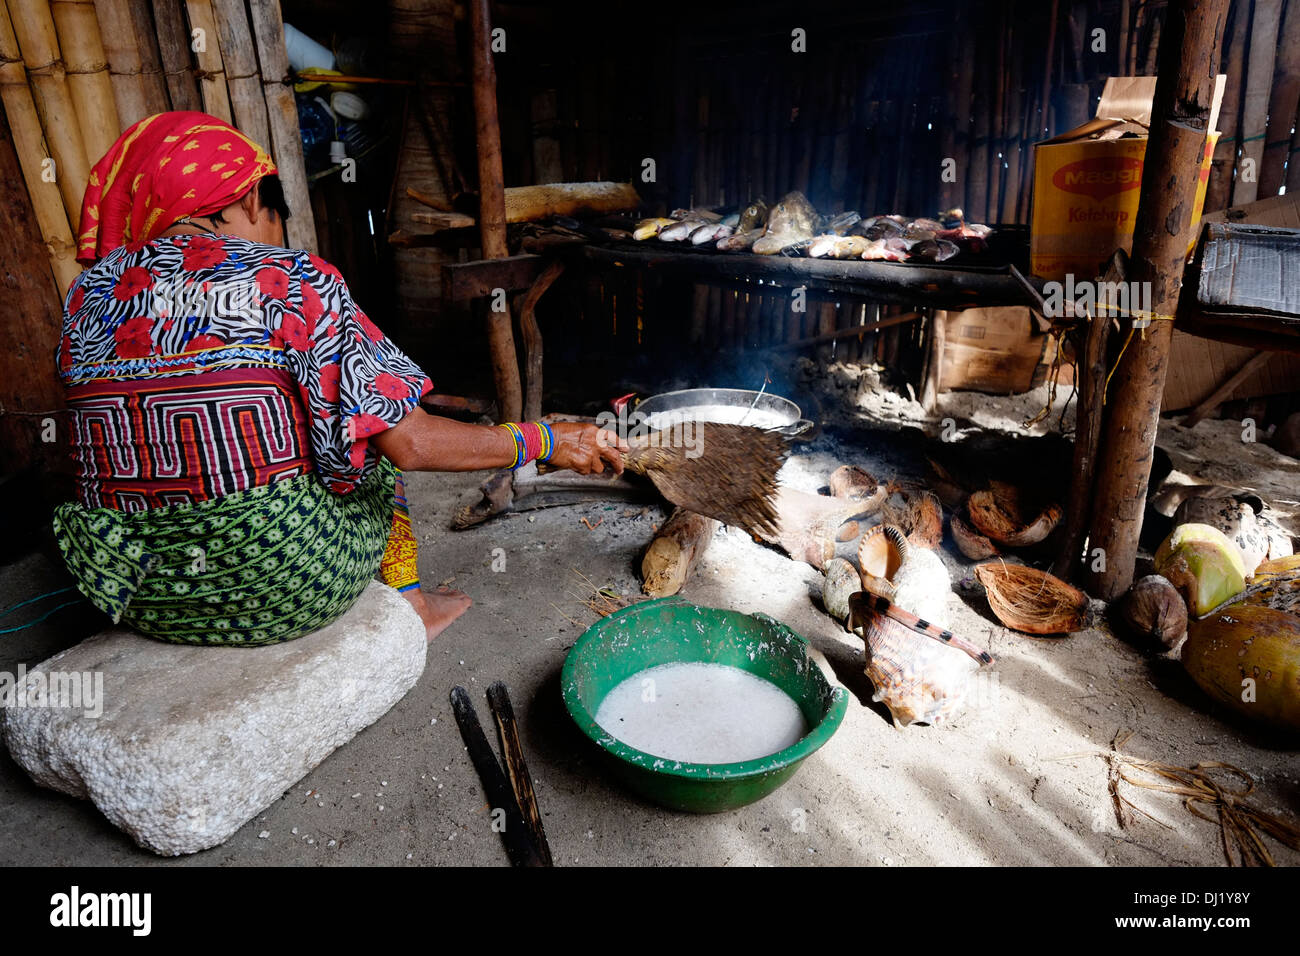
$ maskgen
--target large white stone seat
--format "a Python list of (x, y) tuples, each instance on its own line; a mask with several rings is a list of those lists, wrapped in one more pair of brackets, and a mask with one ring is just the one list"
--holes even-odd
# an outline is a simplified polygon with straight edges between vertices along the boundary
[[(423, 625), (413, 608), (396, 591), (375, 582), (343, 617), (320, 631), (283, 644), (252, 648), (174, 646), (122, 629), (107, 630), (35, 666), (0, 716), (0, 731), (11, 755), (38, 784), (90, 801), (140, 845), (166, 857), (191, 853), (221, 844), (338, 748), (378, 719), (412, 688), (424, 669), (427, 645)], [(87, 717), (87, 707), (33, 706), (37, 687), (49, 685), (51, 674), (102, 673), (102, 715)]]

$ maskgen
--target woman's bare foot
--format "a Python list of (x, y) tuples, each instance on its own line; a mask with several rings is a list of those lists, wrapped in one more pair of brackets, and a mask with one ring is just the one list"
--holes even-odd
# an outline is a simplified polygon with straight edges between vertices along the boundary
[(441, 587), (430, 593), (418, 589), (402, 592), (402, 596), (411, 603), (425, 625), (427, 639), (429, 643), (472, 605), (472, 599), (462, 591)]

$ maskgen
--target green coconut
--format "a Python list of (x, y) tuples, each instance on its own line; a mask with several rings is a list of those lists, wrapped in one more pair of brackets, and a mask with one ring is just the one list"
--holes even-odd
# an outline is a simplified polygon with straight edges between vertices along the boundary
[(1204, 615), (1243, 590), (1246, 585), (1247, 570), (1239, 548), (1219, 529), (1203, 524), (1189, 523), (1178, 526), (1158, 548), (1154, 560), (1154, 571), (1168, 580), (1182, 595), (1191, 613), (1196, 616)]

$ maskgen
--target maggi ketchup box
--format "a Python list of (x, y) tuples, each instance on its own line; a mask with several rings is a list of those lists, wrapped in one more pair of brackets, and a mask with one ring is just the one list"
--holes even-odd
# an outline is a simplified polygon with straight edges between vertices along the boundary
[[(1096, 118), (1068, 132), (1035, 145), (1031, 225), (1031, 269), (1034, 274), (1048, 280), (1062, 280), (1068, 274), (1092, 279), (1117, 247), (1130, 251), (1138, 204), (1156, 77), (1113, 77), (1108, 79), (1097, 109)], [(1214, 146), (1219, 135), (1216, 126), (1225, 77), (1218, 76), (1210, 117), (1210, 127), (1191, 214), (1198, 221), (1205, 199)]]

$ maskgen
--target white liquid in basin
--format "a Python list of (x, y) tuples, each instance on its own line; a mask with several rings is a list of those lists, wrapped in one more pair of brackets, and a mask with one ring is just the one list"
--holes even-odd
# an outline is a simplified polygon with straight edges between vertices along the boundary
[(797, 742), (807, 731), (807, 725), (795, 701), (772, 683), (734, 666), (708, 663), (665, 664), (639, 672), (621, 682), (604, 698), (595, 716), (596, 722), (608, 733), (637, 750), (670, 760), (698, 763), (723, 764), (756, 759), (773, 754)]
[(653, 429), (662, 429), (688, 420), (745, 425), (763, 429), (780, 428), (791, 424), (787, 416), (771, 410), (732, 405), (698, 405), (687, 408), (651, 413), (646, 418), (646, 424)]

